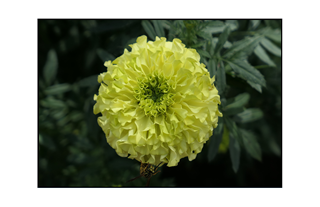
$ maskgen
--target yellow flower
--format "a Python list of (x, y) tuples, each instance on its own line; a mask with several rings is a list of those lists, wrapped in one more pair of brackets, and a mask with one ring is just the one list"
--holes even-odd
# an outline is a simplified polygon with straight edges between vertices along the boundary
[(108, 72), (102, 73), (98, 76), (98, 82), (102, 84), (99, 89), (99, 95), (94, 95), (95, 104), (94, 109), (95, 115), (101, 112), (102, 116), (98, 118), (98, 123), (105, 133), (107, 141), (116, 151), (119, 156), (138, 160), (143, 163), (148, 163), (156, 165), (163, 161), (169, 167), (177, 165), (181, 158), (187, 157), (191, 162), (201, 150), (212, 134), (213, 130), (217, 126), (218, 116), (222, 116), (218, 109), (220, 98), (217, 90), (213, 84), (215, 77), (211, 79), (205, 65), (199, 62), (201, 56), (193, 49), (187, 49), (180, 39), (174, 39), (171, 43), (164, 38), (158, 38), (154, 41), (148, 41), (146, 36), (137, 37), (137, 42), (130, 46), (133, 51), (124, 50), (124, 54), (113, 61), (107, 61), (104, 65), (108, 68)]

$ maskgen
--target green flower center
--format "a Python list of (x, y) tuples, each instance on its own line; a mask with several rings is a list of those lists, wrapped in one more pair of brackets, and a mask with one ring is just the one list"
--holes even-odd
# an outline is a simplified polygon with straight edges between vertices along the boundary
[(140, 87), (135, 90), (135, 97), (138, 101), (140, 108), (144, 109), (146, 115), (157, 116), (166, 113), (167, 107), (174, 103), (173, 96), (174, 98), (173, 87), (172, 81), (168, 80), (161, 75), (154, 74), (148, 76), (144, 78), (138, 79), (138, 86)]

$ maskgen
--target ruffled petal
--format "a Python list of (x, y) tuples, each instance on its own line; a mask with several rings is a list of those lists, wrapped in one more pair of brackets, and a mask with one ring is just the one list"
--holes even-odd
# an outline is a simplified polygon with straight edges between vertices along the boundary
[(99, 74), (97, 82), (101, 83), (98, 94), (93, 97), (96, 102), (93, 108), (95, 114), (103, 114), (98, 119), (98, 123), (106, 135), (107, 141), (119, 156), (137, 160), (141, 162), (155, 165), (161, 162), (167, 163), (169, 167), (176, 166), (182, 158), (187, 157), (190, 161), (194, 160), (212, 134), (213, 130), (218, 124), (218, 117), (222, 115), (218, 108), (220, 97), (214, 83), (215, 79), (210, 77), (205, 65), (200, 62), (200, 55), (193, 49), (187, 49), (180, 39), (175, 39), (171, 42), (162, 37), (156, 37), (156, 41), (148, 41), (146, 36), (137, 37), (137, 42), (131, 45), (131, 52), (125, 49), (123, 55), (112, 61), (108, 61), (104, 64), (107, 68), (107, 72)]

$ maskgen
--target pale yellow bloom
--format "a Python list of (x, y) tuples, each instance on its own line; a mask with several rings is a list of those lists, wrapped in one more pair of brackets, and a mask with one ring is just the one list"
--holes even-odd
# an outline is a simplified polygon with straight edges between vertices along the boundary
[(164, 38), (158, 38), (154, 41), (148, 41), (146, 36), (137, 37), (137, 43), (130, 45), (133, 51), (124, 50), (124, 54), (112, 62), (108, 60), (105, 64), (109, 71), (99, 75), (98, 80), (101, 85), (99, 89), (99, 95), (94, 95), (95, 104), (94, 109), (95, 115), (101, 112), (102, 116), (98, 118), (98, 123), (104, 131), (107, 141), (116, 151), (119, 156), (138, 160), (142, 162), (156, 165), (163, 161), (169, 167), (177, 165), (181, 158), (187, 157), (190, 161), (195, 159), (197, 154), (201, 152), (203, 146), (212, 134), (213, 130), (217, 126), (218, 116), (222, 116), (218, 109), (220, 98), (214, 84), (214, 77), (211, 79), (205, 65), (199, 62), (201, 56), (193, 49), (187, 49), (180, 39), (174, 39), (171, 43)]

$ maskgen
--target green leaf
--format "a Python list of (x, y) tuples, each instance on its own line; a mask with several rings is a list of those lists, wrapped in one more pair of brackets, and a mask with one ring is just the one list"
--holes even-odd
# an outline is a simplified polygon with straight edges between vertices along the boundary
[(198, 49), (197, 52), (201, 55), (199, 56), (204, 57), (211, 58), (210, 54), (206, 51), (201, 49)]
[(74, 101), (70, 99), (69, 98), (66, 102), (67, 105), (71, 107), (75, 107), (73, 108), (77, 107), (77, 103)]
[(262, 39), (263, 37), (259, 35), (256, 35), (252, 37), (248, 37), (244, 39), (234, 43), (224, 54), (223, 57), (230, 60), (233, 59), (245, 59), (252, 53), (255, 48), (259, 43)]
[(227, 26), (221, 34), (220, 33), (219, 39), (214, 50), (214, 54), (217, 54), (219, 51), (220, 53), (220, 51), (226, 42), (231, 31), (229, 26)]
[[(217, 42), (218, 44), (218, 39), (219, 38), (215, 37), (214, 38), (213, 37), (209, 43), (210, 47), (209, 46), (210, 55), (213, 56), (214, 54), (214, 50), (216, 46)], [(223, 48), (226, 48), (227, 49), (231, 47), (232, 45), (233, 44), (228, 41), (227, 40), (223, 46)]]
[(211, 41), (208, 42), (209, 48), (209, 52), (212, 57), (214, 54), (214, 48), (215, 48), (218, 41), (218, 38), (214, 37), (216, 38), (212, 38)]
[(223, 119), (225, 124), (229, 131), (238, 142), (241, 142), (241, 138), (240, 140), (238, 129), (236, 124), (233, 120), (228, 117), (224, 117), (224, 119)]
[(234, 118), (235, 121), (242, 123), (247, 123), (261, 119), (263, 117), (263, 113), (261, 109), (257, 108), (250, 108), (248, 109), (247, 109), (241, 113), (236, 115)]
[(260, 25), (261, 21), (262, 20), (250, 20), (250, 26), (251, 30), (254, 30)]
[(212, 38), (212, 35), (201, 30), (197, 32), (197, 35), (205, 39), (205, 40), (209, 40), (209, 42)]
[(251, 87), (255, 89), (259, 92), (262, 93), (262, 86), (260, 84), (254, 83), (251, 81), (247, 81), (247, 82)]
[(230, 66), (239, 77), (247, 81), (250, 81), (254, 83), (259, 84), (263, 86), (266, 86), (266, 82), (262, 74), (256, 69), (252, 66), (245, 60), (234, 60), (229, 62), (228, 62)]
[(248, 153), (254, 158), (260, 161), (261, 161), (261, 157), (262, 155), (260, 146), (256, 139), (255, 135), (251, 132), (246, 130), (240, 129), (241, 133), (241, 135), (243, 142), (245, 148)]
[(46, 136), (48, 135), (43, 135), (39, 134), (39, 144), (46, 147), (51, 150), (52, 150), (52, 151), (56, 149), (56, 147), (54, 143), (51, 138), (52, 137)]
[(103, 63), (110, 60), (113, 61), (115, 58), (113, 55), (104, 50), (100, 48), (98, 48), (96, 52), (97, 52), (98, 56), (99, 56)]
[(208, 68), (210, 75), (211, 78), (216, 75), (216, 61), (215, 60), (211, 58), (208, 63)]
[(98, 75), (94, 75), (90, 76), (79, 81), (76, 83), (80, 86), (78, 87), (87, 87), (99, 85), (98, 79)]
[(70, 113), (69, 116), (70, 120), (74, 122), (76, 122), (82, 120), (83, 120), (83, 113), (81, 113), (78, 111), (74, 111)]
[(66, 116), (64, 117), (57, 122), (58, 126), (63, 127), (61, 126), (65, 126), (70, 120), (70, 117), (68, 116)]
[(235, 77), (235, 73), (232, 69), (228, 63), (226, 66), (225, 64), (225, 72), (233, 77)]
[(209, 146), (208, 157), (208, 161), (211, 162), (213, 160), (217, 153), (221, 142), (222, 141), (223, 129), (223, 124), (222, 119), (223, 118), (219, 117), (218, 125), (216, 129), (214, 129), (214, 134), (210, 139)]
[(259, 45), (255, 48), (254, 53), (257, 54), (255, 55), (261, 59), (259, 60), (261, 60), (267, 64), (271, 66), (275, 66), (273, 67), (277, 66), (275, 64), (270, 58), (263, 48)]
[(44, 79), (47, 85), (51, 85), (56, 77), (58, 66), (58, 61), (56, 53), (54, 49), (51, 49), (48, 53), (46, 62), (43, 69)]
[(264, 38), (261, 40), (261, 44), (270, 52), (279, 57), (281, 57), (281, 49), (279, 48), (270, 41), (268, 39)]
[(276, 42), (281, 43), (281, 33), (280, 29), (278, 29), (270, 30), (272, 29), (268, 30), (263, 34), (267, 37), (272, 40)]
[(281, 149), (280, 147), (275, 140), (275, 135), (270, 126), (263, 119), (261, 126), (262, 127), (259, 127), (264, 138), (264, 142), (262, 146), (268, 147), (275, 155), (280, 156), (281, 156)]
[(168, 35), (168, 41), (172, 41), (174, 39), (175, 35), (174, 31), (176, 31), (174, 29), (170, 29)]
[(222, 140), (219, 146), (218, 153), (221, 153), (219, 152), (223, 153), (227, 152), (227, 151), (229, 147), (229, 132), (226, 126), (224, 126), (223, 130)]
[(271, 150), (275, 155), (280, 156), (281, 156), (281, 149), (274, 139), (275, 138), (272, 138), (270, 139), (268, 144)]
[(279, 28), (280, 26), (277, 21), (278, 20), (264, 20), (264, 21), (268, 27), (275, 28)]
[(213, 21), (209, 23), (209, 24), (203, 31), (210, 34), (214, 34), (218, 33), (223, 32), (226, 27), (229, 26), (231, 31), (233, 31), (237, 29), (238, 28), (238, 24), (237, 20), (228, 20), (225, 22), (224, 22), (217, 20), (218, 21)]
[(266, 28), (263, 28), (257, 31), (257, 32), (270, 39), (278, 43), (281, 43), (281, 30), (279, 29), (273, 29), (269, 27), (264, 27)]
[(232, 45), (233, 44), (228, 41), (226, 41), (223, 47), (227, 49), (231, 47)]
[(58, 84), (48, 87), (45, 91), (46, 94), (48, 95), (61, 94), (67, 92), (71, 90), (71, 85), (66, 83), (62, 84)]
[(225, 110), (237, 108), (241, 108), (242, 107), (246, 104), (247, 104), (250, 98), (250, 94), (248, 93), (244, 93), (240, 94), (234, 98), (234, 102), (233, 102), (229, 104), (225, 107)]
[(231, 134), (232, 132), (234, 136), (238, 136), (236, 135), (237, 133), (237, 127), (235, 122), (231, 119), (227, 117), (223, 117), (224, 122), (229, 131), (231, 131)]
[(238, 21), (239, 20), (226, 20), (225, 25), (230, 27), (231, 31), (233, 31), (237, 29), (238, 29), (239, 26)]
[(52, 111), (52, 117), (56, 119), (57, 120), (58, 120), (64, 117), (64, 115), (65, 117), (68, 111), (67, 108), (63, 108), (62, 110), (59, 108)]
[(150, 39), (155, 40), (155, 38), (156, 34), (154, 29), (150, 22), (147, 20), (142, 20), (142, 25), (145, 31), (149, 37)]
[(208, 64), (208, 60), (207, 62), (206, 58), (201, 58), (200, 61), (200, 63), (203, 63), (206, 67)]
[(175, 20), (174, 23), (178, 26), (176, 27), (185, 28), (184, 20)]
[(216, 77), (217, 84), (216, 86), (218, 90), (219, 94), (219, 95), (223, 94), (224, 91), (226, 86), (226, 77), (225, 70), (224, 66), (223, 61), (221, 61), (218, 63)]
[(211, 21), (209, 25), (202, 31), (206, 31), (204, 32), (211, 34), (219, 33), (223, 31), (225, 27), (225, 23), (221, 21), (217, 20), (218, 21)]
[(173, 40), (180, 31), (182, 29), (178, 28), (178, 21), (181, 21), (183, 25), (183, 21), (179, 20), (176, 20), (172, 22), (168, 21), (166, 21), (170, 26), (168, 36), (168, 40), (171, 41)]
[(65, 101), (64, 103), (63, 101), (53, 98), (54, 97), (49, 97), (47, 98), (39, 101), (40, 105), (47, 108), (62, 108), (66, 107)]
[(224, 111), (223, 110), (223, 115), (228, 116), (232, 116), (240, 113), (244, 111), (245, 109), (244, 107), (240, 107), (238, 108), (231, 108)]
[(221, 106), (224, 107), (226, 106), (227, 102), (225, 98), (221, 98)]
[(166, 20), (161, 20), (162, 22), (163, 27), (167, 29), (168, 30), (172, 29), (171, 28), (172, 23), (170, 21)]
[(204, 42), (200, 42), (196, 44), (190, 46), (190, 47), (195, 49), (196, 48), (204, 46), (206, 43), (207, 42), (202, 41)]
[(232, 167), (235, 173), (237, 172), (240, 164), (240, 146), (237, 140), (235, 139), (231, 133), (229, 135), (229, 147), (230, 155), (232, 163)]
[(165, 37), (165, 34), (164, 29), (162, 24), (162, 20), (151, 20), (154, 26), (156, 35), (160, 38), (161, 37)]

